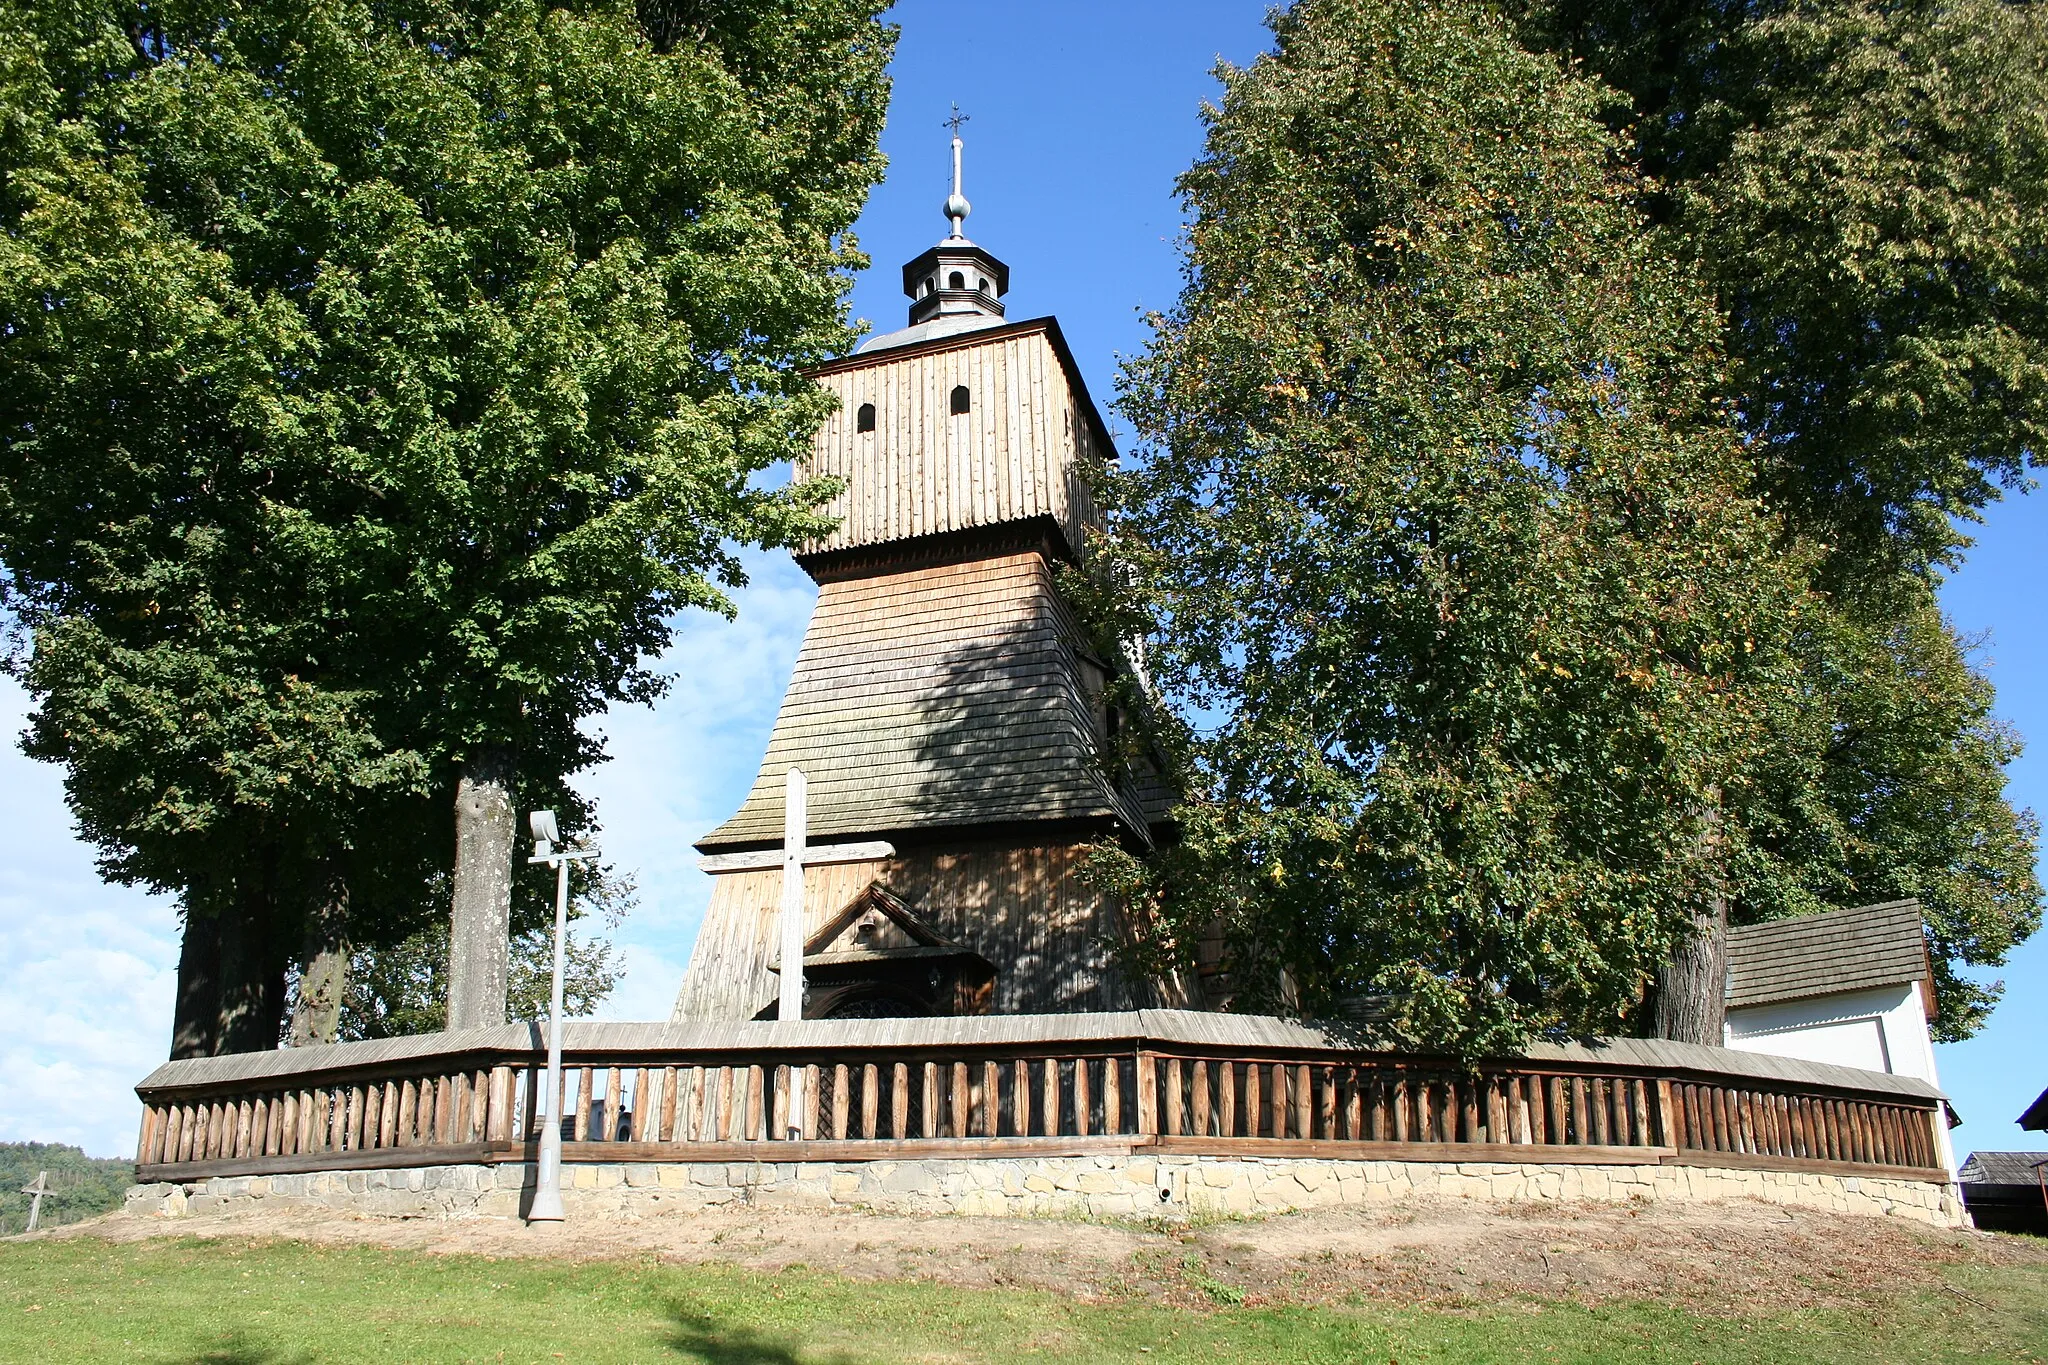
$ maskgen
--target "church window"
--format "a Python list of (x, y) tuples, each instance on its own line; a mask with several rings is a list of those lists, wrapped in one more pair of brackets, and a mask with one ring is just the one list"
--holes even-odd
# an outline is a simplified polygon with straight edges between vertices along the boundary
[(958, 385), (952, 389), (950, 397), (950, 415), (961, 415), (969, 413), (971, 409), (971, 397), (969, 388), (964, 385)]
[(978, 281), (978, 288), (980, 292), (987, 293), (990, 288), (987, 278), (980, 278)]
[(857, 432), (862, 433), (870, 433), (876, 430), (876, 409), (873, 403), (864, 403), (858, 408), (856, 420)]
[(963, 272), (955, 271), (950, 273), (948, 287), (952, 289), (965, 289), (965, 281)]

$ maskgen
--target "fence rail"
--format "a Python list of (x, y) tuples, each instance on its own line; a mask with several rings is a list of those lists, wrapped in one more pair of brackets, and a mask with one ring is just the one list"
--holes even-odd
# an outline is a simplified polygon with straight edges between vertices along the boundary
[[(1614, 1061), (1564, 1050), (1465, 1068), (1443, 1059), (1360, 1052), (1296, 1025), (1292, 1049), (1265, 1035), (1235, 1046), (1162, 1037), (879, 1042), (871, 1020), (841, 1042), (722, 1048), (653, 1045), (571, 1047), (561, 1080), (565, 1161), (731, 1159), (792, 1160), (1133, 1149), (1425, 1160), (1657, 1161), (1911, 1175), (1942, 1180), (1938, 1095), (1888, 1076), (1801, 1064), (1779, 1067), (1790, 1075), (1714, 1074), (1712, 1060), (1757, 1069), (1756, 1059), (1700, 1048)], [(535, 1048), (452, 1046), (414, 1039), (414, 1055), (361, 1059), (345, 1045), (312, 1057), (281, 1053), (170, 1064), (138, 1088), (145, 1104), (138, 1149), (141, 1178), (532, 1159), (544, 1072)]]

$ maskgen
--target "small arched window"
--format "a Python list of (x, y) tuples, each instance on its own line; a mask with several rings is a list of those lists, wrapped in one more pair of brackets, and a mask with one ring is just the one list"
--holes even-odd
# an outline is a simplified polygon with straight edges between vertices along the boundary
[(948, 276), (948, 287), (956, 290), (965, 288), (965, 280), (963, 272), (955, 271)]
[(876, 428), (876, 409), (873, 403), (863, 403), (858, 408), (856, 418), (856, 427), (858, 433), (873, 433)]
[(950, 397), (950, 415), (961, 415), (969, 413), (971, 409), (971, 396), (968, 387), (964, 385), (958, 385), (952, 389)]
[(978, 282), (978, 288), (980, 292), (988, 293), (990, 288), (989, 281), (985, 278), (980, 278)]

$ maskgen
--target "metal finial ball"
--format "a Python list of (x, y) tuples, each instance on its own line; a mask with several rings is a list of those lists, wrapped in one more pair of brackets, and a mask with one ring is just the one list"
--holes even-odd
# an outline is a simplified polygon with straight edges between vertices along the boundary
[(945, 216), (951, 219), (963, 219), (969, 215), (971, 208), (969, 202), (963, 195), (956, 193), (948, 196), (945, 202), (944, 209)]

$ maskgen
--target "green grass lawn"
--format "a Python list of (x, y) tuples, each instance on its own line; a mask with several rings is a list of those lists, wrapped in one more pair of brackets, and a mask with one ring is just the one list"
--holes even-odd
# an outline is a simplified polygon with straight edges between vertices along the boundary
[(826, 1362), (1194, 1361), (1269, 1362), (1696, 1362), (2048, 1360), (2048, 1268), (1959, 1270), (1946, 1289), (1916, 1291), (1876, 1308), (1700, 1317), (1651, 1305), (1591, 1307), (1523, 1302), (1468, 1309), (1391, 1308), (1363, 1302), (1336, 1307), (1218, 1307), (1200, 1312), (1137, 1301), (1082, 1304), (1039, 1292), (854, 1281), (799, 1269), (773, 1273), (639, 1261), (563, 1264), (274, 1243), (167, 1241), (118, 1245), (77, 1238), (0, 1246), (0, 1362), (149, 1361), (260, 1365), (322, 1361), (703, 1362), (707, 1365), (822, 1365)]

